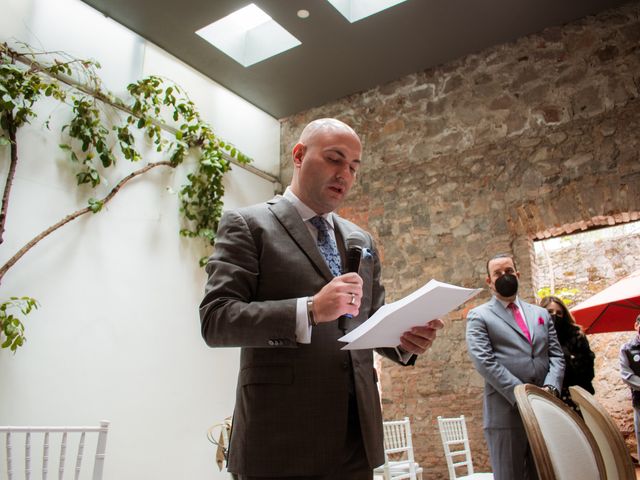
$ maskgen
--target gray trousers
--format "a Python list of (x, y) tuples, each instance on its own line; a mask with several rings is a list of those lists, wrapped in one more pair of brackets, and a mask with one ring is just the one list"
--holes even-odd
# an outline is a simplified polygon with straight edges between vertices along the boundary
[(487, 441), (489, 450), (494, 480), (537, 480), (538, 476), (534, 461), (525, 431), (523, 426), (509, 429), (505, 428), (488, 428), (484, 430), (485, 437)]

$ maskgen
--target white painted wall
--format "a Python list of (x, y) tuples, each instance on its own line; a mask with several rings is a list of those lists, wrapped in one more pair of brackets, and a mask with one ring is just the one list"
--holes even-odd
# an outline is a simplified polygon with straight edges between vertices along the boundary
[[(179, 220), (177, 192), (186, 174), (186, 167), (153, 171), (124, 188), (102, 213), (74, 221), (38, 245), (5, 275), (0, 290), (2, 300), (12, 295), (28, 295), (38, 299), (41, 308), (27, 318), (27, 344), (14, 355), (4, 349), (0, 353), (0, 424), (96, 424), (103, 419), (112, 421), (107, 448), (105, 480), (176, 479), (204, 479), (229, 478), (225, 472), (219, 473), (214, 461), (214, 447), (206, 440), (206, 429), (232, 412), (239, 353), (237, 349), (208, 349), (200, 337), (197, 309), (206, 279), (196, 260), (208, 251), (194, 241), (178, 237)], [(47, 50), (63, 50), (75, 56), (96, 58), (102, 65), (101, 75), (110, 89), (121, 96), (127, 83), (152, 73), (169, 78), (183, 86), (217, 133), (255, 159), (254, 166), (277, 175), (279, 158), (279, 122), (77, 0), (0, 0), (0, 42), (21, 40)], [(59, 129), (67, 114), (52, 102), (39, 105), (40, 118), (19, 133), (20, 157), (10, 205), (4, 244), (0, 245), (1, 264), (29, 239), (70, 212), (85, 205), (87, 196), (102, 196), (77, 187), (64, 155), (57, 146), (60, 142)], [(271, 198), (274, 185), (236, 167), (226, 178), (225, 207), (241, 206)], [(0, 185), (4, 185), (9, 162), (9, 149), (0, 147)], [(53, 114), (50, 132), (41, 123), (48, 114)], [(120, 173), (131, 168), (123, 158), (119, 165)], [(158, 159), (149, 153), (144, 160)]]

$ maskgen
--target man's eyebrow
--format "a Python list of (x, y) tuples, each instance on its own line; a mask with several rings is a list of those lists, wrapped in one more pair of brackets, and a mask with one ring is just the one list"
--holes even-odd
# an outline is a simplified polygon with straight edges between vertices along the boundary
[[(347, 158), (343, 151), (337, 147), (330, 147), (325, 150), (325, 152), (327, 152), (334, 153), (338, 155), (343, 159)], [(356, 163), (361, 164), (361, 160), (359, 159), (355, 159), (351, 161)]]
[(330, 147), (325, 150), (325, 152), (330, 153), (334, 153), (342, 157), (342, 158), (346, 158), (345, 154), (338, 148), (336, 147)]
[(507, 267), (503, 269), (497, 267), (491, 271), (493, 272), (491, 273), (499, 273), (503, 271), (506, 271), (513, 268), (511, 267)]

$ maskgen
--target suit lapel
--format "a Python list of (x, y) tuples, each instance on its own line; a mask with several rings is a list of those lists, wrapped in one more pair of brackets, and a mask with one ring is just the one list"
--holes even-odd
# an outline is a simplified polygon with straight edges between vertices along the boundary
[(338, 248), (343, 259), (347, 250), (346, 240), (350, 232), (342, 220), (337, 214), (333, 213), (333, 220), (336, 236), (336, 240)]
[[(347, 239), (351, 233), (357, 230), (352, 225), (334, 213), (333, 218), (337, 244), (342, 260), (343, 273), (346, 271), (347, 245)], [(369, 255), (362, 256), (359, 267), (359, 273), (365, 283), (373, 276), (373, 257), (370, 253)], [(370, 241), (368, 241), (366, 247), (370, 252), (372, 249), (372, 245)]]
[[(356, 230), (352, 225), (334, 212), (333, 215), (334, 227), (336, 231), (336, 237), (337, 239), (341, 238), (342, 245), (338, 244), (338, 248), (342, 250), (341, 254), (342, 253), (346, 252), (347, 248), (347, 244), (346, 244), (348, 236)], [(367, 248), (372, 249), (372, 246), (369, 240), (366, 246)], [(368, 239), (369, 239), (369, 235), (365, 235)]]
[(524, 317), (529, 329), (531, 337), (531, 343), (533, 344), (536, 338), (537, 324), (537, 320), (535, 310), (531, 304), (521, 301), (522, 308)]
[(317, 270), (329, 281), (334, 278), (312, 237), (307, 227), (297, 211), (290, 202), (279, 196), (268, 202), (272, 212), (294, 241), (305, 254)]
[(341, 258), (342, 263), (341, 267), (343, 272), (345, 267), (344, 262), (345, 261), (347, 248), (346, 247), (346, 238), (344, 232), (340, 227), (335, 214), (333, 217), (334, 225), (334, 229), (336, 244), (339, 253)]

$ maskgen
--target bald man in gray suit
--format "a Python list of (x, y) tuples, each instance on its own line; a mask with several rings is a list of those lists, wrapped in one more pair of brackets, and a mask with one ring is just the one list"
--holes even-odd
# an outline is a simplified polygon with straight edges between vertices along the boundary
[(538, 478), (525, 431), (515, 400), (514, 391), (516, 385), (528, 383), (546, 388), (557, 396), (562, 384), (564, 369), (564, 357), (553, 324), (546, 309), (523, 301), (517, 295), (519, 273), (511, 256), (500, 254), (488, 261), (486, 282), (494, 295), (490, 301), (471, 310), (467, 318), (466, 338), (470, 357), (476, 369), (485, 379), (483, 424), (495, 480), (529, 480)]
[[(380, 282), (381, 265), (370, 234), (334, 213), (349, 192), (361, 164), (361, 143), (356, 133), (344, 123), (334, 119), (319, 119), (306, 126), (292, 152), (294, 170), (292, 182), (283, 195), (264, 203), (224, 213), (221, 219), (213, 254), (206, 265), (209, 278), (200, 310), (202, 334), (207, 344), (213, 347), (241, 346), (240, 366), (227, 469), (245, 479), (371, 480), (373, 468), (384, 462), (381, 410), (372, 350), (343, 351), (338, 338), (368, 319), (384, 302), (384, 289)], [(435, 320), (404, 333), (397, 348), (379, 349), (379, 353), (401, 364), (411, 364), (432, 344), (443, 322)], [(358, 273), (331, 273), (344, 264), (347, 236), (358, 231), (367, 242)], [(338, 252), (324, 256), (328, 238), (332, 239)], [(341, 331), (336, 320), (343, 315), (351, 316)]]

